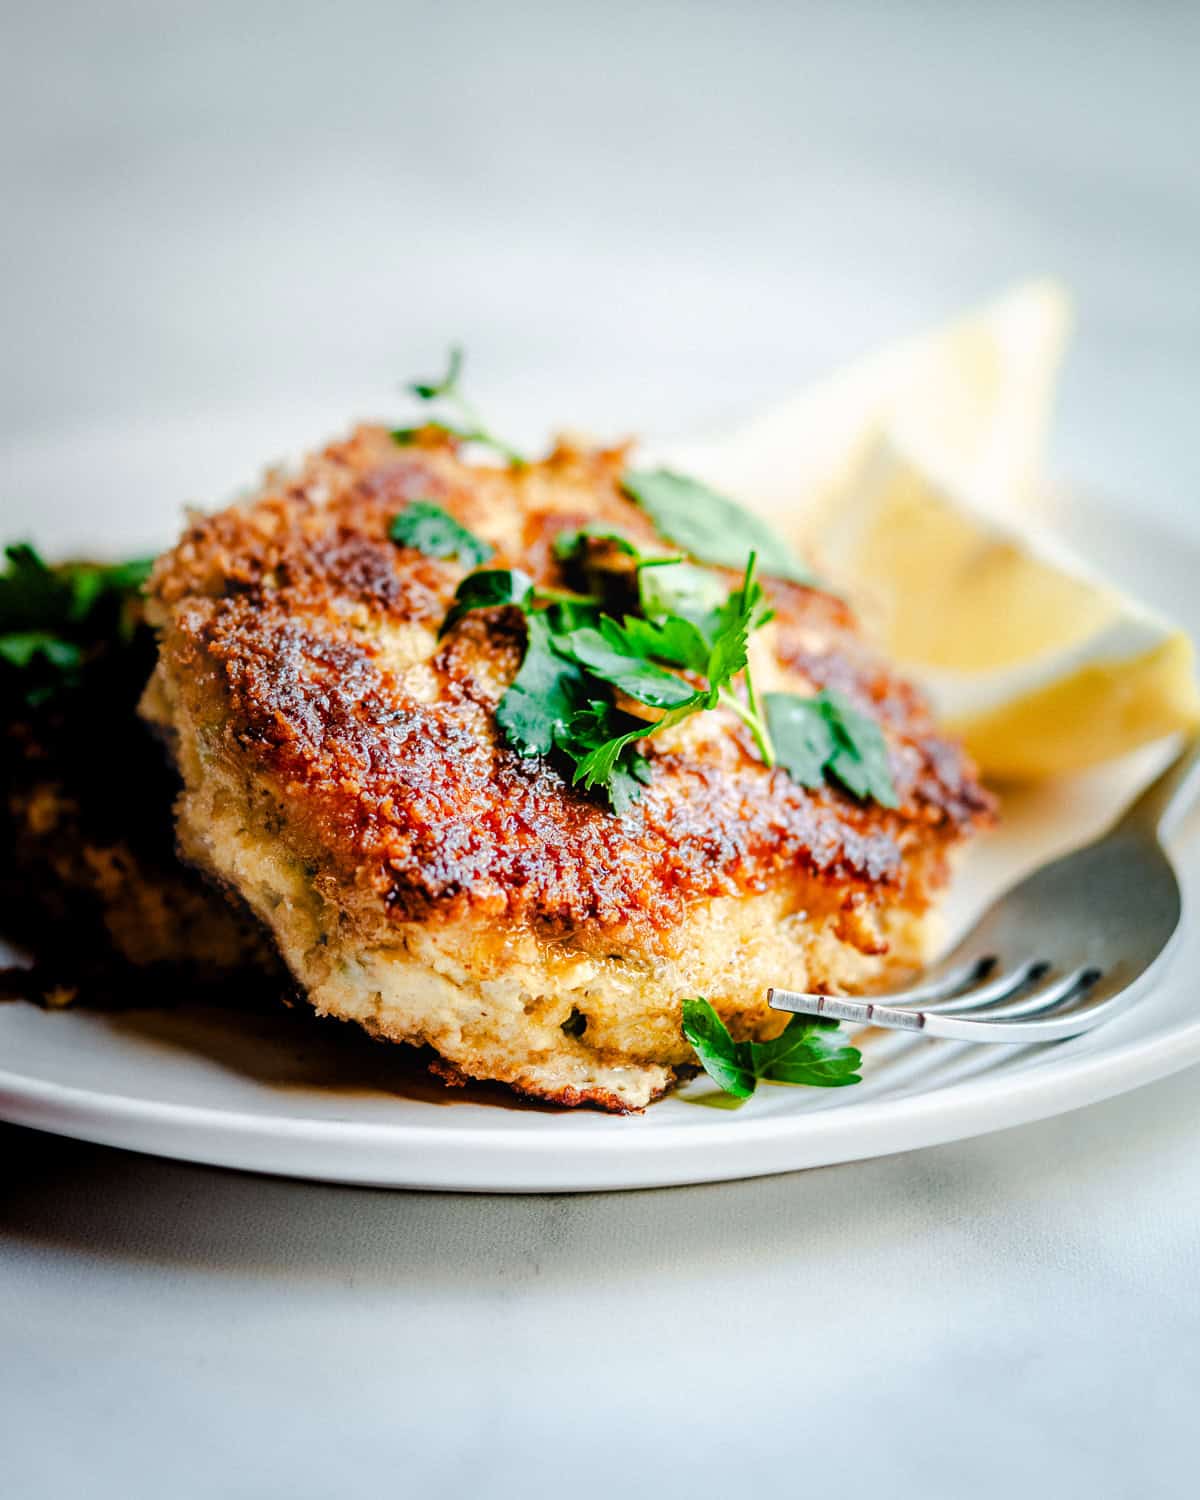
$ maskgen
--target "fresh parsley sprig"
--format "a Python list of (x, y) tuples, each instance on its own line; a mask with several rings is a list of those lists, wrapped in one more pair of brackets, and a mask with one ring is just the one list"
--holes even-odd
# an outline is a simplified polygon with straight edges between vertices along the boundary
[(861, 1053), (840, 1035), (837, 1022), (794, 1015), (780, 1036), (767, 1042), (735, 1041), (711, 1004), (702, 997), (683, 1000), (683, 1035), (695, 1051), (703, 1069), (724, 1091), (740, 1099), (751, 1097), (760, 1081), (820, 1087), (843, 1087), (860, 1082)]
[[(615, 617), (602, 594), (579, 594), (543, 588), (519, 569), (484, 569), (462, 580), (440, 630), (443, 636), (472, 610), (516, 606), (526, 618), (526, 645), (520, 669), (498, 705), (497, 720), (508, 745), (524, 756), (559, 754), (569, 763), (573, 785), (601, 790), (619, 815), (635, 803), (650, 778), (643, 742), (699, 712), (725, 706), (747, 726), (765, 766), (780, 764), (804, 786), (822, 786), (828, 775), (860, 799), (871, 795), (888, 807), (897, 805), (888, 770), (886, 743), (877, 724), (838, 694), (826, 693), (811, 699), (776, 692), (758, 698), (749, 661), (749, 637), (774, 616), (756, 574), (756, 556), (751, 552), (740, 586), (726, 595), (719, 578), (679, 559), (637, 566), (637, 612)], [(582, 544), (575, 532), (560, 551), (570, 559)], [(620, 705), (628, 699), (650, 711), (646, 716)], [(617, 535), (631, 550), (622, 554), (638, 562), (638, 549)]]
[(423, 430), (432, 429), (455, 437), (462, 441), (489, 447), (498, 453), (513, 467), (524, 467), (528, 461), (523, 455), (488, 429), (475, 409), (463, 395), (460, 385), (464, 356), (461, 346), (451, 346), (446, 374), (438, 381), (418, 381), (410, 383), (406, 389), (421, 402), (444, 408), (447, 416), (436, 415), (419, 425), (394, 429), (391, 434), (395, 442), (406, 445), (415, 442)]
[(4, 690), (13, 690), (26, 707), (37, 707), (78, 684), (91, 652), (100, 646), (128, 644), (135, 630), (135, 598), (149, 575), (153, 559), (138, 559), (115, 564), (71, 563), (49, 566), (29, 543), (17, 543), (4, 548), (5, 565), (0, 574), (0, 662), (4, 670)]
[[(527, 642), (521, 668), (498, 706), (498, 722), (510, 746), (525, 755), (563, 754), (571, 764), (573, 784), (604, 790), (614, 810), (622, 812), (639, 796), (649, 774), (640, 742), (695, 713), (729, 700), (769, 746), (769, 730), (756, 713), (751, 687), (746, 705), (731, 692), (734, 678), (746, 671), (748, 634), (769, 616), (750, 556), (742, 585), (720, 605), (687, 618), (662, 612), (655, 594), (652, 617), (627, 615), (620, 621), (602, 612), (597, 598), (539, 589), (527, 575), (515, 569), (483, 570), (464, 578), (442, 626), (443, 635), (473, 609), (516, 606), (526, 615)], [(618, 708), (617, 694), (661, 713), (657, 718), (642, 718)]]

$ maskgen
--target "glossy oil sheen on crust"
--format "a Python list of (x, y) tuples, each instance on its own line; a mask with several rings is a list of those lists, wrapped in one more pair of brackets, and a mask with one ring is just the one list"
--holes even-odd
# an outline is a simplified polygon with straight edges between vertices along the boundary
[(654, 533), (617, 486), (623, 455), (559, 449), (546, 463), (521, 472), (467, 466), (446, 446), (396, 447), (382, 430), (363, 429), (256, 502), (198, 522), (158, 570), (155, 587), (176, 671), (211, 679), (231, 749), (273, 782), (314, 841), (336, 857), (348, 877), (367, 883), (400, 919), (477, 908), (516, 920), (567, 928), (586, 922), (671, 925), (694, 899), (759, 891), (800, 876), (816, 877), (847, 894), (885, 889), (890, 899), (924, 900), (911, 878), (932, 847), (953, 842), (990, 807), (960, 749), (937, 734), (919, 695), (861, 645), (845, 604), (821, 592), (767, 580), (777, 613), (772, 656), (782, 684), (802, 692), (831, 685), (851, 695), (883, 724), (903, 805), (893, 813), (830, 788), (816, 794), (761, 766), (746, 733), (732, 716), (708, 714), (705, 736), (678, 748), (648, 742), (654, 778), (641, 804), (621, 819), (569, 787), (556, 764), (519, 756), (500, 742), (493, 717), (497, 700), (519, 664), (523, 626), (513, 610), (468, 619), (434, 650), (432, 635), (464, 570), (389, 542), (388, 522), (410, 498), (432, 498), (498, 548), (494, 566), (520, 566), (548, 584), (564, 584), (549, 544), (557, 531), (601, 518), (650, 543)]

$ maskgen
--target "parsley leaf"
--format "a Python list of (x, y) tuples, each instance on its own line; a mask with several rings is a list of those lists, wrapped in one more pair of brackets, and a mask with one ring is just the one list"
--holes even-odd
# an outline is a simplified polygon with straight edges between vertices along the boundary
[(743, 1100), (753, 1094), (759, 1081), (821, 1087), (840, 1087), (860, 1082), (861, 1052), (841, 1039), (836, 1022), (794, 1015), (780, 1036), (768, 1042), (736, 1042), (708, 1000), (699, 997), (683, 1001), (683, 1035), (695, 1051), (704, 1070), (725, 1091)]
[(781, 765), (797, 783), (815, 789), (830, 775), (860, 801), (871, 797), (885, 807), (896, 808), (900, 803), (891, 775), (886, 739), (877, 723), (836, 690), (826, 690), (811, 698), (785, 693), (769, 693), (763, 698), (766, 716)]
[(651, 658), (703, 674), (707, 672), (711, 646), (700, 627), (686, 618), (669, 616), (651, 620), (626, 615), (619, 627), (615, 621), (605, 620), (602, 628), (609, 634), (619, 630), (622, 650), (628, 655)]
[[(751, 554), (742, 586), (716, 608), (707, 610), (701, 623), (671, 614), (651, 620), (627, 615), (622, 623), (601, 612), (594, 598), (538, 588), (524, 572), (500, 569), (475, 572), (461, 582), (442, 627), (442, 635), (471, 610), (513, 604), (526, 613), (527, 641), (521, 668), (497, 707), (498, 722), (509, 745), (523, 755), (560, 753), (574, 764), (573, 781), (588, 790), (601, 785), (618, 813), (633, 803), (649, 777), (648, 763), (634, 745), (699, 711), (725, 702), (752, 728), (767, 763), (772, 763), (768, 729), (760, 715), (747, 668), (748, 632), (768, 617), (761, 588), (754, 579), (755, 558)], [(614, 691), (666, 712), (649, 722), (619, 711), (611, 698)], [(683, 667), (708, 680), (699, 688), (669, 669)], [(733, 678), (746, 674), (746, 705), (730, 690)], [(689, 585), (689, 598), (697, 599), (695, 585)]]
[(646, 511), (660, 533), (705, 563), (741, 569), (749, 552), (756, 551), (765, 573), (810, 586), (815, 579), (790, 546), (765, 521), (697, 481), (661, 468), (653, 471), (629, 471), (623, 478), (623, 489)]
[(499, 569), (473, 572), (462, 580), (455, 591), (454, 602), (443, 621), (439, 631), (439, 638), (443, 636), (466, 614), (476, 609), (515, 605), (522, 607), (531, 599), (534, 591), (533, 579), (519, 569)]
[(639, 575), (639, 592), (642, 611), (650, 619), (674, 615), (695, 621), (708, 619), (726, 600), (726, 588), (722, 578), (709, 571), (678, 560), (671, 565), (643, 569)]
[(439, 505), (429, 500), (418, 499), (410, 502), (406, 508), (395, 516), (389, 528), (389, 538), (400, 545), (412, 548), (430, 557), (442, 559), (453, 558), (469, 569), (477, 569), (494, 555), (494, 548), (487, 542), (475, 536)]
[(526, 615), (527, 639), (526, 649), (518, 674), (501, 699), (497, 711), (497, 720), (508, 744), (522, 756), (545, 755), (570, 743), (568, 727), (584, 700), (586, 679), (579, 667), (554, 649), (554, 635), (548, 611), (535, 611)]
[(490, 447), (504, 457), (512, 467), (523, 467), (527, 462), (524, 456), (488, 430), (476, 412), (463, 395), (459, 385), (464, 359), (461, 346), (452, 346), (449, 356), (447, 372), (440, 380), (411, 382), (407, 388), (414, 397), (426, 403), (443, 403), (453, 414), (453, 420), (436, 417), (416, 426), (393, 429), (391, 436), (395, 442), (405, 445), (418, 441), (422, 432), (428, 430), (439, 431), (463, 441)]
[(617, 551), (640, 562), (644, 558), (635, 543), (622, 533), (606, 526), (602, 523), (590, 523), (578, 529), (560, 531), (554, 539), (553, 550), (557, 560), (567, 561), (577, 558), (585, 549), (590, 541), (609, 543)]
[(652, 707), (673, 708), (696, 701), (700, 695), (678, 676), (646, 659), (637, 649), (627, 649), (627, 638), (619, 625), (609, 620), (603, 620), (599, 629), (587, 627), (572, 631), (556, 640), (556, 647), (594, 675), (611, 684), (626, 695)]
[[(650, 775), (641, 743), (697, 712), (725, 706), (749, 728), (765, 766), (776, 764), (775, 733), (781, 737), (783, 766), (801, 783), (816, 788), (830, 775), (857, 796), (875, 795), (886, 805), (896, 805), (887, 770), (887, 749), (877, 725), (833, 692), (811, 699), (772, 693), (760, 706), (749, 665), (749, 638), (774, 614), (756, 575), (756, 554), (750, 553), (740, 587), (721, 597), (715, 575), (679, 561), (642, 571), (639, 598), (643, 612), (618, 619), (605, 611), (604, 598), (539, 587), (519, 569), (483, 569), (462, 579), (441, 629), (443, 635), (471, 610), (514, 605), (525, 615), (527, 639), (520, 669), (498, 704), (497, 718), (506, 742), (522, 756), (558, 754), (572, 765), (573, 782), (587, 790), (602, 788), (618, 814), (636, 802)], [(663, 712), (655, 720), (638, 718), (617, 708), (617, 693)], [(648, 571), (656, 576), (653, 585), (643, 582)]]
[(614, 812), (620, 817), (631, 808), (650, 779), (649, 762), (632, 747), (657, 729), (663, 721), (647, 722), (621, 712), (605, 701), (592, 701), (574, 715), (559, 745), (576, 763), (572, 782), (589, 790), (601, 785), (606, 792)]
[(68, 671), (81, 665), (83, 653), (80, 646), (44, 630), (6, 632), (0, 636), (0, 658), (18, 668), (28, 668), (39, 653), (53, 666), (63, 671)]
[(27, 706), (34, 707), (77, 685), (92, 651), (110, 643), (127, 646), (135, 629), (134, 597), (149, 576), (152, 559), (138, 559), (116, 564), (68, 563), (49, 567), (32, 547), (22, 542), (5, 547), (6, 564), (0, 575), (0, 659), (6, 678)]
[(769, 693), (764, 696), (764, 704), (779, 762), (796, 783), (811, 789), (818, 789), (824, 785), (824, 770), (832, 759), (836, 748), (833, 730), (817, 699), (786, 693)]

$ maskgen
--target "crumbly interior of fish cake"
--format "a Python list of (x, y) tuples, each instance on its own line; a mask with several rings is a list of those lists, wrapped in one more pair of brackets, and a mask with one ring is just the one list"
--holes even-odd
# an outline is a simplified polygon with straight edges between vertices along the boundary
[(177, 830), (183, 854), (236, 893), (270, 931), (286, 964), (317, 1011), (355, 1021), (383, 1040), (431, 1045), (450, 1074), (499, 1081), (542, 1098), (623, 1110), (644, 1107), (696, 1061), (679, 1030), (682, 999), (705, 994), (737, 1036), (769, 1037), (785, 1022), (764, 1001), (770, 984), (863, 993), (920, 960), (931, 904), (946, 880), (950, 853), (991, 808), (959, 748), (937, 735), (920, 697), (861, 644), (846, 604), (817, 590), (767, 579), (778, 619), (753, 639), (755, 682), (805, 693), (837, 686), (881, 722), (902, 804), (893, 812), (830, 787), (813, 793), (763, 765), (737, 718), (710, 711), (646, 743), (653, 773), (641, 803), (621, 817), (574, 789), (553, 759), (520, 757), (497, 731), (495, 706), (520, 665), (524, 625), (512, 608), (471, 614), (439, 641), (437, 632), (464, 568), (389, 541), (388, 524), (411, 499), (432, 499), (497, 549), (492, 566), (520, 566), (544, 584), (563, 584), (552, 543), (558, 532), (600, 519), (651, 545), (654, 530), (618, 487), (624, 454), (561, 446), (546, 462), (511, 472), (469, 464), (437, 434), (400, 448), (383, 429), (363, 428), (247, 502), (195, 523), (157, 569), (150, 606), (161, 653), (142, 711), (165, 730), (183, 779)]

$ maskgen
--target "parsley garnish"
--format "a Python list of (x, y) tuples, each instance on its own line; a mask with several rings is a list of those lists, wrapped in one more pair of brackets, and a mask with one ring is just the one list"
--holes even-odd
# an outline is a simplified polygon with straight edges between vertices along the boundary
[(600, 619), (599, 627), (585, 626), (555, 637), (555, 648), (594, 676), (613, 686), (620, 692), (650, 707), (672, 709), (692, 704), (697, 696), (696, 690), (675, 673), (654, 663), (643, 651), (643, 642), (636, 640), (610, 617)]
[(811, 698), (785, 693), (768, 693), (763, 702), (779, 762), (793, 779), (808, 788), (819, 788), (830, 775), (858, 799), (872, 798), (885, 807), (896, 808), (900, 804), (890, 773), (886, 740), (878, 724), (838, 691), (826, 690)]
[(129, 643), (135, 624), (128, 605), (149, 576), (152, 560), (142, 559), (111, 565), (76, 563), (48, 566), (30, 545), (22, 543), (5, 547), (6, 565), (0, 575), (0, 661), (16, 676), (13, 684), (26, 706), (36, 707), (64, 689), (77, 686), (90, 648), (113, 637), (121, 644)]
[(564, 750), (576, 762), (573, 783), (589, 790), (598, 786), (604, 790), (614, 812), (620, 817), (637, 802), (650, 779), (650, 764), (636, 747), (638, 742), (680, 717), (678, 710), (655, 722), (646, 722), (618, 710), (606, 701), (593, 701), (572, 716), (563, 743)]
[(464, 616), (475, 609), (499, 607), (512, 604), (522, 607), (533, 598), (534, 590), (533, 580), (520, 569), (496, 569), (476, 572), (468, 575), (457, 587), (453, 603), (440, 628), (439, 636), (443, 636)]
[[(602, 612), (596, 598), (539, 589), (519, 570), (483, 570), (462, 580), (442, 628), (443, 634), (471, 610), (508, 605), (520, 607), (526, 615), (527, 643), (520, 671), (498, 705), (497, 719), (509, 745), (523, 755), (562, 754), (571, 763), (573, 784), (604, 789), (614, 810), (622, 811), (636, 800), (649, 775), (639, 742), (699, 711), (726, 703), (750, 725), (765, 759), (770, 756), (769, 730), (758, 712), (751, 683), (747, 680), (745, 704), (733, 689), (734, 678), (747, 672), (748, 634), (769, 617), (750, 557), (742, 585), (715, 608), (698, 612), (695, 619), (658, 614), (653, 619), (626, 614), (622, 622)], [(642, 719), (616, 707), (615, 692), (664, 713), (656, 719)], [(669, 670), (681, 666), (705, 680), (698, 685)], [(697, 597), (692, 583), (688, 598)]]
[(521, 668), (500, 702), (497, 712), (498, 722), (510, 745), (524, 755), (546, 755), (568, 742), (572, 722), (579, 713), (585, 687), (585, 677), (576, 665), (555, 649), (555, 636), (549, 611), (530, 612), (526, 617), (527, 641)]
[(493, 556), (494, 550), (490, 544), (475, 536), (439, 505), (429, 500), (418, 499), (410, 502), (406, 508), (395, 516), (389, 529), (389, 536), (392, 541), (417, 550), (427, 556), (442, 559), (453, 558), (472, 570), (478, 568)]
[(440, 380), (432, 382), (411, 382), (407, 388), (414, 397), (425, 403), (445, 407), (451, 419), (436, 416), (417, 426), (393, 429), (392, 436), (397, 443), (410, 444), (418, 439), (422, 431), (430, 429), (442, 432), (463, 441), (490, 447), (501, 455), (512, 467), (523, 467), (527, 461), (524, 456), (487, 429), (478, 414), (462, 394), (459, 384), (464, 359), (461, 347), (453, 346), (450, 352), (447, 372)]
[[(637, 612), (615, 617), (602, 594), (573, 594), (541, 587), (517, 569), (484, 569), (463, 578), (441, 628), (442, 636), (472, 610), (510, 606), (520, 609), (526, 622), (526, 647), (518, 673), (498, 704), (497, 721), (508, 745), (523, 756), (558, 755), (568, 763), (573, 784), (603, 791), (614, 811), (624, 813), (639, 797), (650, 776), (642, 742), (698, 712), (726, 706), (748, 727), (764, 765), (780, 763), (805, 786), (821, 786), (827, 773), (857, 796), (875, 795), (886, 805), (895, 806), (882, 733), (872, 721), (835, 693), (810, 700), (772, 693), (760, 704), (749, 665), (749, 637), (774, 615), (756, 578), (756, 554), (750, 554), (740, 586), (727, 594), (717, 576), (677, 559), (642, 560), (634, 545), (618, 535), (572, 532), (557, 550), (568, 560), (588, 541), (620, 542), (620, 555), (634, 559)], [(645, 706), (653, 715), (627, 711), (620, 698)], [(785, 741), (777, 751), (775, 734)]]
[(646, 568), (639, 573), (639, 587), (642, 610), (648, 618), (676, 616), (695, 621), (708, 619), (725, 602), (726, 592), (722, 579), (710, 571), (681, 561), (678, 566)]
[(640, 550), (627, 536), (600, 523), (591, 523), (578, 529), (560, 531), (554, 540), (553, 549), (556, 558), (565, 562), (579, 557), (586, 549), (590, 541), (610, 543), (615, 550), (637, 561), (641, 560)]
[(765, 573), (806, 585), (814, 584), (814, 577), (787, 542), (763, 520), (699, 482), (667, 470), (626, 472), (622, 482), (625, 492), (645, 510), (662, 536), (684, 548), (700, 562), (740, 569), (749, 550), (756, 552)]
[(725, 1091), (743, 1100), (753, 1094), (759, 1081), (821, 1087), (842, 1087), (860, 1082), (861, 1052), (841, 1039), (836, 1022), (794, 1015), (780, 1036), (768, 1042), (735, 1041), (710, 1003), (705, 998), (684, 999), (682, 1030), (707, 1074)]

